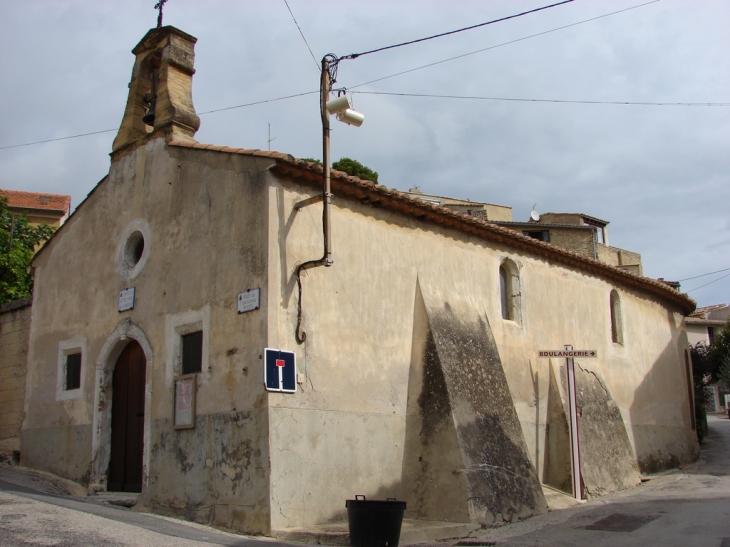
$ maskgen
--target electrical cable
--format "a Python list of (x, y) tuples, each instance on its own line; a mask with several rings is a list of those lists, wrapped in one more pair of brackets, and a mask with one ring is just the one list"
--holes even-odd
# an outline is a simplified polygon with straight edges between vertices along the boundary
[(678, 282), (681, 282), (711, 275), (718, 273), (721, 273), (726, 271), (730, 271), (730, 268), (727, 268), (720, 270), (688, 278), (678, 280)]
[(651, 0), (651, 1), (641, 4), (620, 10), (559, 27), (506, 42), (498, 44), (460, 55), (431, 63), (410, 69), (387, 76), (348, 87), (348, 89), (352, 89), (409, 73), (433, 66), (462, 58), (493, 49), (547, 34), (610, 16), (642, 7), (661, 1), (659, 0)]
[(321, 93), (317, 89), (316, 91), (312, 91), (294, 94), (271, 99), (264, 100), (227, 107), (206, 111), (197, 114), (199, 115), (203, 115), (235, 109), (250, 106), (272, 102), (274, 102), (292, 98)]
[(673, 103), (651, 102), (611, 101), (571, 100), (545, 99), (510, 98), (500, 97), (465, 96), (451, 95), (424, 94), (408, 93), (398, 93), (370, 91), (352, 91), (351, 95), (358, 94), (395, 96), (433, 98), (463, 99), (476, 100), (507, 101), (526, 102), (558, 103), (575, 104), (596, 104), (619, 105), (661, 106), (730, 106), (730, 103)]
[(699, 289), (707, 286), (723, 279), (730, 276), (730, 274), (727, 274), (717, 279), (705, 284), (687, 291), (685, 292), (687, 293), (692, 292)]
[[(259, 101), (212, 110), (204, 112), (198, 113), (198, 116), (239, 108), (278, 101), (312, 94), (319, 93), (318, 89), (317, 91), (313, 91), (301, 93), (270, 99)], [(0, 147), (1, 150), (34, 145), (65, 140), (88, 136), (110, 132), (114, 131), (118, 131), (118, 127), (113, 129), (110, 129), (75, 135), (26, 143), (13, 145), (4, 146)]]
[(88, 136), (110, 132), (119, 130), (116, 128), (114, 129), (110, 129), (81, 134), (64, 137), (57, 138), (44, 140), (21, 144), (12, 145), (0, 147), (0, 150), (15, 148), (24, 146), (28, 146), (58, 141), (71, 139)]
[[(493, 49), (554, 32), (603, 18), (635, 9), (659, 2), (661, 0), (652, 0), (645, 3), (619, 10), (552, 29), (488, 47), (464, 54), (434, 62), (373, 80), (365, 82), (349, 87), (351, 90), (362, 86), (381, 81), (419, 70)], [(288, 99), (318, 93), (320, 90), (312, 91), (238, 105), (202, 112), (197, 115), (202, 115), (245, 107)], [(99, 131), (58, 138), (0, 147), (1, 150), (71, 139), (98, 134), (114, 131), (118, 129), (108, 129)]]
[(284, 1), (289, 12), (298, 29), (300, 34), (306, 45), (314, 61), (318, 71), (320, 70), (319, 64), (313, 53), (311, 48), (308, 43), (290, 7), (287, 0)]
[(551, 5), (545, 6), (520, 13), (467, 27), (427, 37), (376, 49), (360, 53), (347, 55), (340, 58), (341, 60), (346, 59), (355, 59), (361, 56), (396, 48), (450, 35), (508, 20), (562, 5), (575, 0), (565, 0)]

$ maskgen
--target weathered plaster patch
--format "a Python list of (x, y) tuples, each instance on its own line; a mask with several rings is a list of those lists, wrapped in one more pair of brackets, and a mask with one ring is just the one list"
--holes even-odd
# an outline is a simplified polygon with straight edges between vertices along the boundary
[(488, 524), (502, 519), (506, 521), (547, 511), (547, 507), (535, 469), (529, 458), (521, 428), (487, 317), (476, 302), (447, 301), (436, 288), (426, 285), (418, 278), (438, 360), (444, 378), (463, 463), (460, 471), (466, 479), (471, 520)]
[(581, 470), (585, 491), (590, 495), (598, 495), (634, 486), (640, 482), (639, 472), (620, 410), (597, 373), (582, 366), (575, 365), (576, 376), (577, 402), (579, 414), (579, 435), (581, 455)]
[(154, 443), (150, 447), (152, 463), (148, 487), (143, 495), (145, 504), (166, 514), (178, 515), (199, 522), (221, 525), (234, 529), (257, 533), (268, 533), (268, 466), (261, 448), (265, 443), (265, 424), (260, 423), (261, 412), (251, 411), (197, 415), (195, 429), (174, 430), (169, 419), (152, 421)]

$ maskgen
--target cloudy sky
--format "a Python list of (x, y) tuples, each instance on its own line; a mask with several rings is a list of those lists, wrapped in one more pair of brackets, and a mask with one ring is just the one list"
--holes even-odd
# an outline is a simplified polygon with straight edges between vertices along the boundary
[[(724, 270), (681, 283), (700, 306), (730, 301), (730, 0), (577, 0), (562, 6), (450, 36), (340, 62), (337, 85), (349, 89), (356, 109), (367, 116), (361, 129), (334, 123), (332, 157), (352, 156), (380, 173), (380, 183), (403, 190), (418, 185), (423, 192), (513, 206), (514, 220), (527, 220), (534, 203), (539, 212), (580, 212), (609, 221), (610, 244), (642, 253), (645, 275), (680, 280)], [(270, 123), (273, 149), (301, 157), (321, 157), (321, 134), (317, 94), (208, 113), (206, 112), (318, 90), (318, 61), (327, 53), (344, 56), (481, 23), (547, 5), (551, 0), (365, 1), (287, 0), (313, 53), (306, 46), (284, 0), (168, 0), (163, 20), (197, 37), (194, 101), (202, 120), (198, 141), (267, 150)], [(0, 0), (0, 188), (71, 194), (75, 207), (107, 172), (114, 131), (29, 146), (15, 145), (119, 128), (134, 58), (130, 51), (156, 21), (155, 1)], [(624, 105), (615, 103), (723, 103), (727, 106)], [(371, 92), (482, 97), (467, 99), (382, 95)]]

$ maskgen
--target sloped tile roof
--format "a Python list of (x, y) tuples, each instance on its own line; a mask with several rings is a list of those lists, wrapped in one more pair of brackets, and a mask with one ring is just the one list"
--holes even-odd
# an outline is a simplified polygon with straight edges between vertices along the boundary
[(71, 201), (71, 196), (54, 194), (31, 192), (8, 190), (0, 190), (0, 195), (7, 198), (9, 207), (21, 209), (31, 209), (58, 212), (65, 214), (70, 213)]
[(685, 323), (690, 324), (702, 325), (709, 326), (722, 326), (726, 324), (726, 321), (722, 320), (711, 320), (693, 316), (693, 314), (685, 318)]
[[(407, 215), (432, 224), (472, 234), (485, 239), (577, 268), (616, 282), (654, 294), (673, 303), (686, 315), (696, 310), (696, 302), (685, 294), (681, 293), (661, 282), (625, 271), (582, 256), (557, 246), (537, 240), (491, 222), (457, 212), (385, 186), (361, 179), (333, 169), (331, 173), (331, 191), (336, 193)], [(301, 183), (321, 188), (322, 166), (284, 153), (213, 145), (194, 142), (171, 140), (167, 146), (250, 156), (268, 157), (276, 160), (274, 170)]]
[(698, 308), (690, 315), (693, 317), (703, 317), (710, 312), (714, 310), (724, 308), (729, 305), (723, 304), (712, 305)]

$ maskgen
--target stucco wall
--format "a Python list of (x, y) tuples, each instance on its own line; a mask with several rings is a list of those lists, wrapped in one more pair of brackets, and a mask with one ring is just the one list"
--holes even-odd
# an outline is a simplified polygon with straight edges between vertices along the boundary
[[(36, 293), (38, 306), (34, 307), (26, 408), (27, 417), (22, 438), (24, 463), (103, 488), (109, 457), (111, 374), (117, 356), (130, 338), (141, 342), (147, 358), (147, 405), (145, 410), (144, 487), (141, 501), (155, 510), (264, 534), (269, 529), (267, 416), (261, 357), (265, 336), (266, 291), (265, 172), (270, 160), (217, 154), (205, 155), (167, 146), (158, 138), (112, 164), (108, 178), (99, 185), (36, 259)], [(199, 324), (204, 330), (203, 370), (198, 376), (196, 428), (189, 430), (172, 430), (173, 376), (180, 373), (177, 337), (185, 324)], [(63, 399), (57, 388), (59, 344), (70, 339), (82, 339), (86, 349), (82, 361), (82, 386), (78, 397)], [(137, 229), (146, 235), (142, 269), (124, 266), (122, 255), (127, 234)], [(250, 288), (262, 288), (262, 309), (238, 315), (236, 308), (237, 293)], [(134, 310), (117, 312), (119, 290), (136, 287)]]
[[(110, 173), (35, 260), (36, 278), (25, 422), (22, 437), (24, 462), (103, 488), (109, 455), (110, 378), (116, 359), (129, 339), (140, 341), (147, 359), (143, 503), (158, 511), (253, 532), (263, 532), (343, 519), (346, 500), (358, 494), (413, 500), (414, 490), (405, 482), (409, 380), (412, 376), (417, 286), (421, 278), (440, 291), (444, 302), (471, 302), (459, 317), (477, 317), (490, 328), (480, 345), (496, 347), (499, 359), (490, 363), (503, 382), (466, 388), (456, 359), (443, 368), (455, 427), (457, 455), (445, 459), (452, 473), (511, 473), (543, 480), (568, 457), (561, 442), (546, 439), (546, 417), (565, 402), (562, 361), (537, 360), (538, 349), (558, 349), (568, 342), (580, 349), (598, 349), (599, 359), (577, 362), (581, 369), (598, 378), (606, 394), (587, 399), (595, 425), (611, 424), (610, 433), (593, 443), (584, 460), (586, 477), (601, 466), (600, 453), (622, 441), (646, 469), (692, 460), (698, 448), (690, 424), (686, 381), (680, 359), (683, 347), (681, 317), (659, 299), (517, 250), (338, 196), (332, 214), (334, 267), (311, 269), (302, 274), (304, 345), (295, 341), (298, 295), (294, 271), (297, 265), (322, 256), (321, 203), (294, 212), (293, 203), (318, 193), (268, 173), (269, 159), (172, 147), (157, 139), (114, 162)], [(181, 326), (195, 323), (204, 327), (204, 367), (198, 378), (196, 428), (172, 430), (173, 378), (179, 357), (176, 342)], [(489, 523), (545, 510), (536, 493), (530, 500), (506, 488), (499, 505), (465, 500), (458, 518)], [(266, 393), (263, 388), (262, 348), (290, 349), (297, 352), (299, 390), (294, 394)], [(59, 347), (73, 343), (83, 346), (82, 387), (74, 397), (58, 389)], [(516, 320), (501, 319), (498, 270), (503, 260), (510, 258), (518, 275)], [(463, 440), (485, 415), (504, 431), (498, 450), (487, 450), (486, 436), (474, 445)], [(146, 234), (141, 267), (124, 267), (123, 244), (133, 229)], [(625, 336), (622, 345), (611, 343), (609, 295), (614, 287), (620, 295)], [(594, 472), (589, 494), (617, 488), (638, 480), (634, 464), (615, 467), (622, 475), (608, 485)], [(261, 287), (261, 310), (236, 314), (236, 295), (240, 290)], [(512, 399), (514, 410), (499, 414), (479, 402), (478, 394), (495, 390)], [(134, 310), (117, 312), (118, 291), (133, 286), (137, 290)], [(488, 501), (488, 481), (465, 481), (466, 491)], [(508, 446), (517, 447), (525, 456), (501, 461)], [(482, 374), (477, 356), (464, 374)], [(553, 458), (545, 465), (546, 446)]]
[(0, 305), (0, 452), (8, 453), (19, 450), (20, 446), (19, 442), (21, 425), (24, 417), (24, 403), (27, 353), (30, 328), (32, 297)]
[[(271, 396), (272, 503), (284, 509), (271, 517), (274, 529), (342, 518), (345, 500), (357, 494), (384, 496), (399, 492), (407, 502), (410, 494), (402, 491), (402, 476), (395, 464), (402, 456), (417, 279), (424, 276), (448, 293), (482, 303), (489, 320), (528, 450), (539, 477), (543, 478), (549, 361), (537, 358), (538, 349), (559, 349), (568, 342), (577, 348), (598, 349), (599, 359), (578, 362), (584, 370), (599, 373), (626, 426), (625, 438), (638, 461), (654, 458), (668, 450), (684, 463), (697, 455), (696, 438), (691, 430), (686, 382), (680, 357), (680, 316), (658, 299), (564, 266), (352, 200), (336, 197), (333, 213), (334, 266), (309, 270), (303, 278), (303, 325), (308, 341), (298, 347), (294, 338), (297, 298), (293, 270), (298, 263), (321, 256), (320, 205), (293, 214), (293, 202), (317, 193), (313, 190), (281, 181), (272, 189), (270, 206), (271, 234), (277, 234), (280, 247), (270, 245), (270, 297), (280, 302), (282, 309), (271, 312), (269, 334), (274, 347), (295, 348), (304, 378), (298, 394)], [(519, 322), (501, 319), (498, 270), (501, 261), (509, 256), (520, 271), (521, 303)], [(621, 296), (626, 334), (623, 346), (611, 342), (609, 294), (615, 287)], [(625, 482), (639, 482), (635, 463), (627, 467)], [(609, 447), (616, 440), (609, 434), (597, 446)], [(565, 361), (554, 360), (551, 365), (560, 371)], [(611, 490), (616, 483), (597, 487)], [(377, 428), (367, 425), (375, 420), (381, 425)], [(310, 440), (291, 442), (303, 435)], [(381, 463), (374, 473), (374, 459)]]

